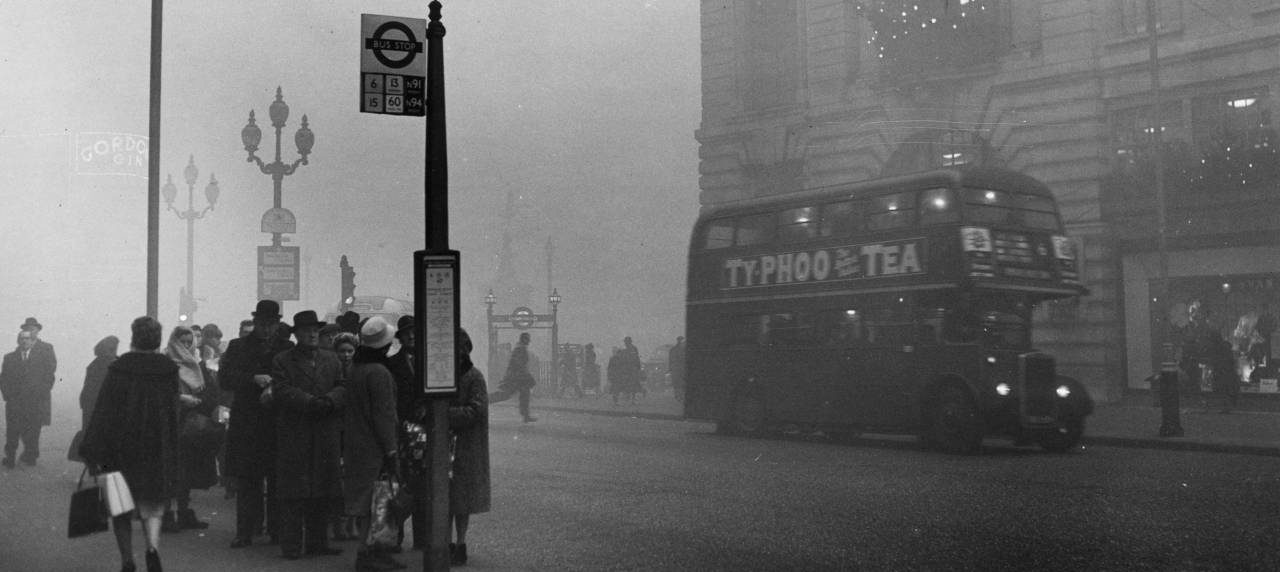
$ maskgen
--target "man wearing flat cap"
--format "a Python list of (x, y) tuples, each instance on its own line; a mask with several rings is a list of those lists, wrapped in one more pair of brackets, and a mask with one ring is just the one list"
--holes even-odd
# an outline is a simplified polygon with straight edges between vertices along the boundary
[(39, 443), (42, 427), (51, 425), (51, 389), (54, 383), (57, 361), (52, 345), (39, 340), (39, 333), (42, 327), (34, 317), (28, 317), (21, 327), (16, 350), (4, 356), (0, 369), (0, 391), (5, 401), (6, 433), (3, 466), (9, 468), (15, 467), (15, 458), (20, 442), (23, 448), (21, 459), (25, 465), (34, 466), (39, 455)]
[(275, 355), (292, 348), (292, 343), (281, 339), (277, 332), (280, 326), (280, 305), (271, 299), (258, 302), (253, 314), (253, 330), (248, 336), (232, 340), (222, 358), (218, 380), (222, 390), (234, 393), (226, 442), (227, 474), (236, 479), (236, 532), (231, 548), (248, 547), (262, 525), (265, 505), (266, 528), (273, 540), (278, 539), (278, 504), (275, 491), (276, 428), (271, 374)]
[(296, 344), (293, 348), (276, 355), (273, 361), (272, 378), (275, 392), (277, 445), (276, 452), (277, 491), (280, 498), (280, 535), (282, 556), (287, 559), (298, 559), (304, 552), (309, 555), (336, 555), (343, 551), (328, 545), (329, 506), (336, 505), (341, 496), (341, 430), (347, 389), (340, 386), (341, 366), (336, 353), (319, 348), (319, 333), (325, 323), (318, 320), (316, 311), (306, 310), (294, 315), (292, 329)]

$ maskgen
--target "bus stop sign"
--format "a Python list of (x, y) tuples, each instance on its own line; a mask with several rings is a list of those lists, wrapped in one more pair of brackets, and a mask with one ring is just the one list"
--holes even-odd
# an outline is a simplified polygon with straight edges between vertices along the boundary
[(407, 116), (425, 116), (425, 90), (426, 58), (423, 54), (426, 20), (369, 14), (361, 14), (361, 112)]

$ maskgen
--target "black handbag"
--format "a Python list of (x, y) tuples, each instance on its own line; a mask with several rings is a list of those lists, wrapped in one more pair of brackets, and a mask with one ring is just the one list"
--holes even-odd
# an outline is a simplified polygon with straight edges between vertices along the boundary
[(212, 419), (209, 415), (195, 411), (190, 411), (185, 414), (179, 436), (180, 441), (187, 447), (204, 450), (213, 450), (221, 446), (225, 433), (225, 427)]
[(83, 488), (83, 480), (88, 471), (87, 466), (82, 472), (76, 490), (72, 496), (68, 524), (68, 538), (76, 538), (108, 530), (110, 516), (103, 498), (103, 490), (95, 484), (87, 488)]

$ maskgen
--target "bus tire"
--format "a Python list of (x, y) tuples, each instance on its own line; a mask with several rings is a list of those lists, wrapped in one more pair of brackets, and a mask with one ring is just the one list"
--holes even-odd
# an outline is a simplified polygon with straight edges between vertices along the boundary
[(733, 399), (729, 413), (728, 418), (717, 423), (717, 433), (732, 435), (753, 435), (763, 433), (766, 423), (764, 402), (756, 395), (749, 393), (740, 393)]
[(927, 437), (929, 444), (941, 451), (954, 454), (975, 454), (981, 450), (983, 434), (983, 427), (976, 407), (970, 395), (962, 388), (954, 384), (945, 384), (939, 388), (932, 401)]
[(1045, 432), (1039, 439), (1039, 445), (1045, 450), (1052, 453), (1067, 453), (1078, 446), (1084, 431), (1084, 418), (1074, 417), (1064, 420), (1064, 426), (1056, 430)]

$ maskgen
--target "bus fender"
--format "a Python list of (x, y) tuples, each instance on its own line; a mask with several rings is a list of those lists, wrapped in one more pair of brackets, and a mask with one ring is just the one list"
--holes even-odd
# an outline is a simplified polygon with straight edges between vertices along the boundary
[(1070, 390), (1070, 394), (1068, 398), (1069, 408), (1074, 414), (1083, 417), (1091, 415), (1094, 409), (1094, 402), (1085, 385), (1077, 379), (1073, 377), (1059, 374), (1055, 378), (1058, 385), (1066, 385)]

